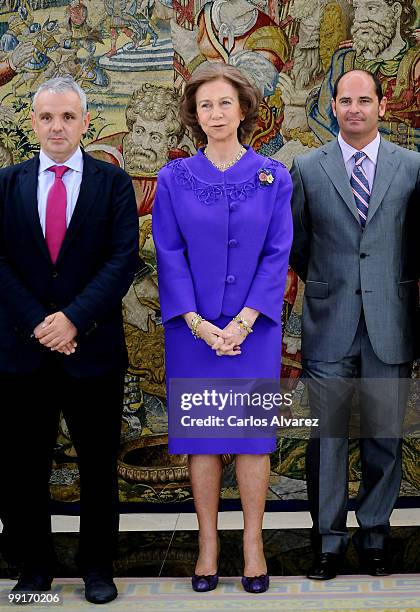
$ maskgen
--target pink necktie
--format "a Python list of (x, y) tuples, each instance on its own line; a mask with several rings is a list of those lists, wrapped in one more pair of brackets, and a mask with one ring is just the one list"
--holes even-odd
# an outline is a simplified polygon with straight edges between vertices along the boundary
[(66, 232), (66, 217), (67, 195), (66, 188), (63, 182), (62, 177), (69, 168), (64, 166), (52, 166), (47, 169), (55, 173), (55, 180), (48, 194), (46, 210), (46, 214), (45, 237), (52, 262), (55, 264)]

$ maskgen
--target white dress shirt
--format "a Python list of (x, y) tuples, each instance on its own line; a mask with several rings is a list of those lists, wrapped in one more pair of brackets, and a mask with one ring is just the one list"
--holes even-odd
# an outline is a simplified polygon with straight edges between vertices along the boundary
[[(362, 149), (361, 150), (366, 154), (367, 158), (361, 163), (369, 183), (370, 191), (372, 191), (380, 142), (380, 134), (378, 132), (375, 138)], [(345, 142), (340, 132), (338, 136), (338, 141), (343, 157), (344, 162), (349, 179), (349, 181), (355, 164), (354, 155), (358, 150)]]
[(57, 165), (64, 165), (70, 168), (63, 176), (63, 181), (66, 188), (67, 196), (66, 221), (66, 226), (68, 227), (75, 208), (80, 190), (83, 170), (83, 155), (79, 146), (74, 154), (63, 164), (58, 164), (48, 157), (41, 149), (40, 154), (40, 160), (38, 176), (37, 198), (38, 206), (38, 211), (40, 222), (44, 236), (45, 236), (45, 224), (48, 193), (55, 180), (55, 173), (47, 169), (52, 166)]

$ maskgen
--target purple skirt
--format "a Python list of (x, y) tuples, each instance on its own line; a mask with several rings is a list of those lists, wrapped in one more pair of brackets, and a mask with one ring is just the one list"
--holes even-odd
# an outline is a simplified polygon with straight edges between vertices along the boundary
[[(204, 341), (194, 338), (184, 320), (180, 317), (165, 324), (165, 349), (167, 390), (171, 378), (264, 378), (279, 379), (281, 363), (281, 327), (261, 314), (254, 325), (254, 332), (250, 334), (241, 346), (243, 352), (238, 356), (224, 356), (218, 357)], [(224, 438), (218, 439), (200, 438), (188, 439), (174, 438), (169, 436), (169, 454), (261, 454), (270, 453), (276, 449), (276, 437), (262, 438)], [(216, 320), (210, 322), (223, 329), (232, 317), (221, 316)]]

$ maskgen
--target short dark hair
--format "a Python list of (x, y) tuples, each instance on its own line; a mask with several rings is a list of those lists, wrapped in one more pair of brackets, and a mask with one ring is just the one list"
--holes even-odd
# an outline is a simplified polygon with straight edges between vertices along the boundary
[(238, 93), (239, 104), (245, 116), (238, 128), (238, 138), (240, 142), (246, 141), (253, 133), (258, 117), (259, 107), (262, 97), (260, 93), (248, 80), (241, 71), (230, 65), (219, 62), (205, 62), (196, 69), (187, 83), (180, 104), (180, 116), (183, 123), (190, 128), (194, 137), (199, 144), (207, 144), (207, 137), (197, 121), (196, 94), (199, 87), (206, 83), (221, 79), (230, 83)]
[(334, 101), (336, 101), (339, 83), (344, 76), (353, 72), (361, 72), (367, 74), (373, 81), (375, 88), (375, 92), (379, 102), (381, 101), (384, 96), (382, 90), (382, 86), (381, 82), (377, 76), (377, 75), (373, 73), (363, 69), (353, 69), (348, 71), (341, 74), (336, 80), (334, 84), (333, 97)]

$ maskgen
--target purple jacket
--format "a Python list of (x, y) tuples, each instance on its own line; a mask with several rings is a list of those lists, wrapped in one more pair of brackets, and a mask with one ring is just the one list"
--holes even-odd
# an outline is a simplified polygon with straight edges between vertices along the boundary
[(161, 309), (163, 324), (186, 312), (195, 311), (208, 320), (215, 320), (221, 315), (234, 316), (245, 306), (256, 309), (276, 323), (280, 321), (292, 234), (291, 201), (292, 183), (288, 171), (281, 163), (259, 155), (249, 148), (247, 152), (235, 165), (224, 172), (217, 170), (207, 159), (201, 150), (191, 158), (172, 160), (159, 172), (156, 196), (153, 209), (153, 235), (156, 248)]

